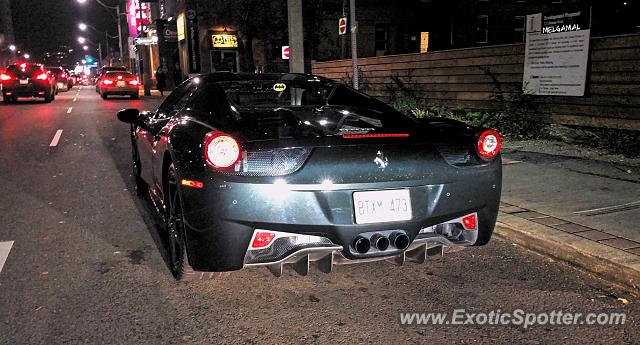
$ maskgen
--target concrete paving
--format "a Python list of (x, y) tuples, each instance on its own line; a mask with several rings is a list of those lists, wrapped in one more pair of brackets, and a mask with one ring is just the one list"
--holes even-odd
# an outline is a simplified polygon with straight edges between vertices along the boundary
[[(533, 249), (559, 258), (605, 276), (609, 279), (634, 287), (640, 286), (640, 271), (620, 274), (620, 270), (639, 270), (640, 264), (640, 237), (640, 169), (615, 163), (549, 154), (516, 150), (505, 150), (503, 155), (504, 161), (503, 204), (501, 208), (499, 233), (507, 238), (517, 236), (520, 243)], [(577, 255), (588, 255), (593, 261), (575, 259)], [(530, 232), (533, 225), (539, 230), (544, 227), (545, 231)], [(611, 270), (607, 271), (602, 266), (605, 261)]]

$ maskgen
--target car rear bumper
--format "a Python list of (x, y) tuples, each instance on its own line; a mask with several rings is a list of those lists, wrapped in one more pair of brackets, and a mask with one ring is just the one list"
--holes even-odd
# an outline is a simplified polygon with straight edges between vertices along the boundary
[(137, 95), (138, 93), (138, 88), (123, 87), (123, 88), (114, 87), (112, 88), (102, 88), (101, 90), (102, 94), (107, 95)]
[[(426, 183), (422, 181), (378, 183), (334, 186), (308, 185), (258, 184), (231, 182), (214, 179), (205, 180), (203, 189), (183, 188), (181, 192), (183, 202), (187, 250), (190, 263), (194, 269), (206, 271), (223, 271), (236, 270), (248, 265), (273, 265), (284, 259), (281, 252), (265, 257), (258, 261), (247, 261), (250, 245), (256, 229), (313, 236), (325, 239), (315, 245), (292, 248), (285, 255), (294, 254), (297, 250), (330, 253), (332, 258), (338, 256), (353, 262), (394, 258), (408, 250), (393, 248), (383, 251), (372, 250), (366, 253), (358, 253), (353, 246), (354, 239), (363, 234), (367, 236), (378, 233), (388, 236), (395, 232), (402, 232), (409, 237), (411, 247), (416, 241), (439, 243), (451, 246), (464, 246), (487, 242), (491, 235), (497, 216), (501, 191), (501, 168), (499, 159), (477, 169), (472, 178), (444, 183)], [(391, 189), (408, 189), (411, 197), (412, 216), (410, 220), (367, 224), (355, 224), (353, 192), (367, 190), (387, 190)], [(425, 231), (472, 213), (477, 213), (477, 229), (454, 241), (441, 234)], [(309, 257), (313, 261), (316, 256)]]
[(35, 84), (27, 86), (21, 87), (10, 87), (4, 86), (2, 91), (4, 97), (44, 97), (46, 93), (52, 91), (47, 86), (43, 86)]

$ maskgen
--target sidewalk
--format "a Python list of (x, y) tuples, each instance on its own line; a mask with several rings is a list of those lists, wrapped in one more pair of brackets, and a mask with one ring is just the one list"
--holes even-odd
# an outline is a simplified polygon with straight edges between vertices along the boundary
[(506, 144), (503, 153), (503, 187), (502, 202), (495, 234), (512, 242), (583, 268), (617, 283), (640, 289), (640, 160), (612, 159), (599, 160), (600, 156), (584, 158), (585, 154), (572, 152), (568, 155), (558, 155), (552, 146), (545, 152), (526, 151), (527, 147)]

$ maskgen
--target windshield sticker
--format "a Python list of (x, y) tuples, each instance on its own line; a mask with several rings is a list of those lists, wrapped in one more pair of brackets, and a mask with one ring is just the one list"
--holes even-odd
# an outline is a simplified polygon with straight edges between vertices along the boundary
[(282, 83), (276, 83), (275, 85), (274, 83), (273, 90), (275, 90), (277, 92), (281, 92), (286, 90), (286, 84)]

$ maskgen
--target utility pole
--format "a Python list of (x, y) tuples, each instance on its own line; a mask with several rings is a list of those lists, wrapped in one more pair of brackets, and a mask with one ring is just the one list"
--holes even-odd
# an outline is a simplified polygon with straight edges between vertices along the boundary
[(302, 0), (287, 0), (288, 10), (288, 24), (289, 40), (290, 52), (289, 69), (290, 73), (305, 73), (304, 66), (303, 24), (302, 13)]
[(120, 1), (118, 1), (115, 7), (116, 7), (117, 24), (118, 30), (118, 35), (119, 49), (120, 57), (119, 57), (121, 65), (125, 65), (124, 60), (123, 50), (122, 41), (123, 37), (122, 36), (121, 22)]
[(98, 46), (99, 60), (99, 66), (100, 68), (104, 66), (103, 64), (102, 53), (101, 42), (98, 42)]
[(350, 0), (350, 6), (351, 38), (352, 63), (352, 72), (353, 88), (357, 90), (358, 88), (359, 77), (358, 74), (357, 49), (357, 25), (355, 11), (355, 0)]

